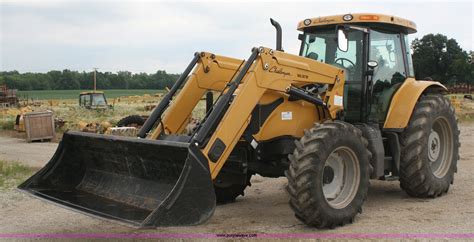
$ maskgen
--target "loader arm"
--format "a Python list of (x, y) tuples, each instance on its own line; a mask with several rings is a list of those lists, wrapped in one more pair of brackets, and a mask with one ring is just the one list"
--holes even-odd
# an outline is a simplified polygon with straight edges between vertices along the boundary
[(198, 103), (207, 91), (213, 91), (222, 92), (225, 87), (236, 73), (243, 62), (242, 60), (216, 55), (206, 52), (201, 52), (199, 59), (192, 73), (191, 73), (182, 89), (178, 94), (162, 117), (162, 123), (156, 128), (149, 138), (153, 139), (157, 139), (162, 131), (161, 125), (164, 125), (164, 134), (179, 134), (183, 132), (191, 117), (193, 109)]
[(344, 70), (306, 58), (266, 48), (254, 48), (251, 56), (230, 84), (221, 99), (217, 101), (213, 110), (204, 122), (203, 126), (198, 131), (191, 142), (190, 146), (198, 146), (208, 162), (212, 179), (216, 178), (229, 155), (249, 124), (253, 108), (257, 105), (265, 92), (270, 91), (288, 93), (293, 89), (309, 84), (328, 84), (328, 88), (322, 97), (322, 104), (332, 119), (336, 118), (337, 113), (343, 109), (342, 99), (344, 83)]

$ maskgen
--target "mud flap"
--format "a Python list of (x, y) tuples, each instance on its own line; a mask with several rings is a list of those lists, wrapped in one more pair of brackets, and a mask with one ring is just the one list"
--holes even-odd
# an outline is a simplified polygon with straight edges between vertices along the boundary
[(215, 195), (209, 171), (207, 160), (198, 148), (188, 143), (120, 137), (77, 132), (66, 132), (55, 154), (46, 166), (22, 184), (18, 188), (37, 197), (74, 210), (91, 215), (123, 222), (140, 227), (173, 226), (182, 226), (200, 224), (207, 220), (213, 214), (215, 207)]

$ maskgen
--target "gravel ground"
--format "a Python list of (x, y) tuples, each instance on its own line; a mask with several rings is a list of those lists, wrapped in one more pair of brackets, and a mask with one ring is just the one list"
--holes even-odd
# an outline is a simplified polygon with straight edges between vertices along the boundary
[(58, 143), (44, 142), (37, 142), (27, 143), (24, 139), (8, 137), (4, 137), (0, 136), (0, 160), (9, 161), (18, 161), (28, 166), (33, 167), (42, 167), (52, 156), (57, 147)]
[[(474, 124), (462, 124), (461, 129), (461, 156), (454, 184), (447, 195), (436, 199), (418, 199), (409, 197), (400, 189), (398, 181), (387, 182), (381, 181), (371, 181), (368, 199), (363, 207), (363, 213), (358, 216), (353, 224), (331, 230), (317, 230), (306, 226), (297, 220), (288, 206), (288, 196), (284, 189), (287, 182), (285, 178), (271, 179), (258, 176), (253, 177), (251, 187), (247, 189), (245, 197), (239, 197), (235, 203), (218, 206), (212, 218), (201, 226), (160, 228), (150, 230), (136, 229), (73, 212), (30, 197), (15, 190), (0, 193), (0, 233), (102, 233), (106, 232), (135, 233), (271, 233), (474, 233), (474, 156)], [(0, 138), (0, 159), (18, 160), (26, 164), (35, 166), (48, 160), (54, 151), (56, 144), (46, 144), (40, 143), (26, 144), (20, 140), (9, 138)]]

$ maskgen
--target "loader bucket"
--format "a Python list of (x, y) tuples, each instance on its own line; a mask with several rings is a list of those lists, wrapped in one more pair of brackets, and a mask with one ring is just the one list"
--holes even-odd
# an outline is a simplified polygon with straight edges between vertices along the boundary
[(207, 162), (199, 149), (186, 143), (160, 140), (151, 140), (75, 132), (66, 132), (55, 154), (46, 166), (18, 187), (35, 196), (62, 206), (91, 215), (123, 222), (140, 227), (173, 226), (195, 225), (204, 222), (212, 215), (215, 208), (215, 196)]

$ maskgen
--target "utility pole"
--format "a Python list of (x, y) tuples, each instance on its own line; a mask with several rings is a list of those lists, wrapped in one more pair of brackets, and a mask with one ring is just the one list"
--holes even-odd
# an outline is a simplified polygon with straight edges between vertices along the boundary
[(93, 68), (94, 70), (94, 74), (93, 78), (94, 84), (93, 82), (94, 93), (96, 90), (96, 72), (98, 68)]

